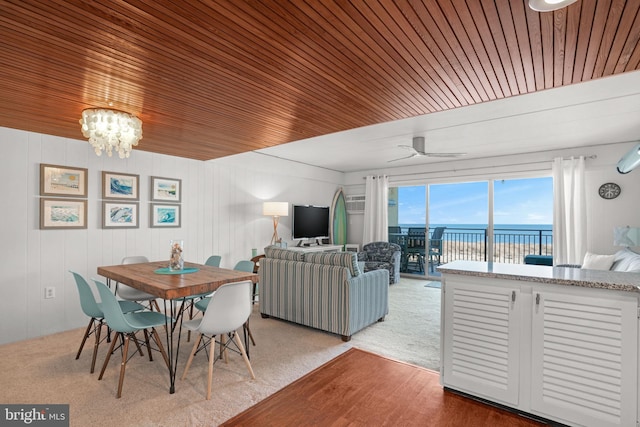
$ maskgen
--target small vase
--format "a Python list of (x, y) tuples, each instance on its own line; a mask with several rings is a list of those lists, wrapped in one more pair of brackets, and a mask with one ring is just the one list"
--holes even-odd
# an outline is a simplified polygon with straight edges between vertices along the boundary
[(176, 271), (184, 269), (183, 244), (183, 240), (171, 240), (171, 249), (169, 265), (169, 269), (172, 271)]

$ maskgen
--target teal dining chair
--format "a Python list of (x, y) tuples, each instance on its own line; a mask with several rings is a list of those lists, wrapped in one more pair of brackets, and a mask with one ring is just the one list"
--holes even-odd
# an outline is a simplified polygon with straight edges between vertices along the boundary
[[(247, 354), (236, 330), (245, 324), (251, 313), (251, 281), (243, 281), (222, 285), (210, 298), (209, 308), (201, 319), (188, 320), (182, 326), (201, 335), (196, 339), (181, 379), (185, 378), (195, 355), (202, 350), (209, 356), (208, 365), (207, 394), (207, 400), (210, 400), (211, 396), (213, 365), (217, 359), (214, 349), (216, 335), (220, 340), (220, 353), (228, 364), (226, 348), (233, 342), (239, 351), (252, 378), (256, 379)], [(225, 341), (228, 336), (230, 341)]]
[(221, 262), (221, 256), (217, 255), (212, 255), (205, 261), (205, 265), (216, 267), (219, 267)]
[[(70, 271), (74, 278), (79, 295), (81, 307), (83, 311), (90, 319), (89, 323), (85, 331), (78, 351), (75, 359), (78, 360), (88, 337), (94, 335), (95, 340), (90, 371), (92, 373), (94, 372), (98, 346), (105, 339), (101, 340), (101, 331), (104, 324), (104, 314), (102, 308), (102, 304), (97, 302), (93, 293), (89, 285), (82, 275), (73, 271)], [(119, 301), (119, 305), (121, 310), (126, 313), (143, 310), (144, 306), (131, 301)]]
[(102, 379), (111, 356), (119, 339), (122, 346), (122, 359), (117, 394), (117, 398), (121, 397), (126, 366), (128, 359), (128, 349), (131, 338), (137, 343), (138, 341), (135, 334), (141, 331), (144, 331), (144, 343), (146, 346), (150, 361), (153, 361), (152, 350), (156, 350), (151, 347), (149, 339), (149, 330), (157, 346), (157, 350), (161, 353), (168, 368), (169, 368), (169, 361), (159, 336), (155, 328), (159, 326), (165, 326), (173, 320), (161, 313), (153, 311), (143, 311), (128, 313), (123, 313), (115, 296), (106, 285), (98, 280), (94, 279), (96, 285), (102, 301), (102, 306), (106, 322), (110, 329), (116, 333), (108, 352), (98, 379)]

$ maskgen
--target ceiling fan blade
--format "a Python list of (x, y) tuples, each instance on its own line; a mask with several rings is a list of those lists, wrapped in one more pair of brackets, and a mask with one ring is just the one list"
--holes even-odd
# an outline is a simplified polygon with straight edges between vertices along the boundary
[(465, 153), (421, 153), (422, 155), (430, 157), (437, 157), (448, 158), (465, 156), (467, 154)]
[(403, 149), (413, 151), (413, 154), (409, 156), (395, 159), (388, 161), (389, 163), (421, 156), (430, 157), (443, 158), (447, 158), (458, 157), (466, 155), (466, 153), (445, 153), (429, 152), (425, 152), (425, 137), (414, 137), (412, 140), (412, 146), (406, 145), (398, 145), (398, 147)]
[(416, 153), (413, 154), (409, 156), (404, 157), (391, 160), (387, 161), (389, 163), (398, 161), (412, 158), (420, 156), (420, 154), (416, 152)]

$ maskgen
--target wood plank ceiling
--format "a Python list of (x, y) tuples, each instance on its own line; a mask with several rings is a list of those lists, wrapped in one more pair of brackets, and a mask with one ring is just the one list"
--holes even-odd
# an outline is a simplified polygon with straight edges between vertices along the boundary
[(78, 122), (83, 108), (108, 106), (135, 114), (142, 119), (144, 136), (137, 149), (195, 159), (206, 160), (340, 131), (518, 95), (640, 69), (640, 0), (581, 0), (560, 11), (540, 13), (530, 10), (526, 0), (209, 0), (205, 1), (143, 0), (82, 1), (78, 0), (0, 0), (0, 126), (84, 140)]

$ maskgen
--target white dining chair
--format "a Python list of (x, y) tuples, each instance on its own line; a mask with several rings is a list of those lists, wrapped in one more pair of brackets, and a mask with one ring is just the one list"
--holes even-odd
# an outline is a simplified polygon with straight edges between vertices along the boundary
[[(205, 350), (205, 354), (209, 355), (209, 363), (207, 385), (207, 401), (211, 398), (213, 367), (214, 362), (217, 358), (215, 350), (215, 337), (219, 335), (220, 354), (224, 356), (225, 361), (227, 361), (227, 347), (233, 342), (241, 354), (252, 379), (256, 379), (243, 344), (236, 331), (245, 324), (251, 312), (251, 281), (244, 281), (222, 285), (212, 296), (203, 317), (184, 322), (183, 327), (200, 334), (195, 341), (182, 378), (185, 378), (195, 355), (201, 350)], [(229, 337), (230, 341), (225, 340)]]
[[(153, 310), (154, 309), (159, 312), (161, 311), (156, 300), (157, 297), (148, 293), (120, 283), (116, 283), (116, 294), (120, 299), (129, 301), (142, 302), (147, 302), (149, 309)], [(149, 262), (148, 258), (144, 256), (130, 256), (122, 258), (121, 264), (130, 264), (145, 263)]]

